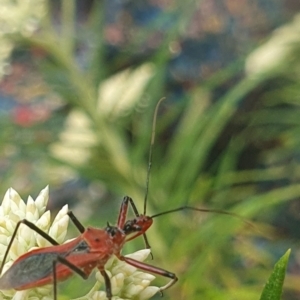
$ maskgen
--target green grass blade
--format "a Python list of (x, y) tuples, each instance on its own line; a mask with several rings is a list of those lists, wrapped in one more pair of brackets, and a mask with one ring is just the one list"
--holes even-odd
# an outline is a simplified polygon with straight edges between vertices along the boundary
[(274, 269), (270, 277), (263, 290), (260, 300), (279, 300), (281, 299), (282, 291), (282, 287), (284, 282), (285, 274), (289, 257), (290, 253), (290, 248), (280, 259), (276, 264), (275, 263)]

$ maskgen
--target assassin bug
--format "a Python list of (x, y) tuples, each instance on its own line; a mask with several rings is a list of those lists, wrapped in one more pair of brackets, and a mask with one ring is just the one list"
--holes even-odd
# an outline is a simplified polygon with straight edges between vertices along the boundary
[[(137, 237), (142, 235), (145, 242), (146, 248), (151, 248), (146, 236), (146, 232), (153, 222), (153, 218), (183, 210), (191, 210), (203, 212), (211, 212), (229, 215), (236, 217), (244, 221), (243, 218), (233, 213), (220, 210), (203, 209), (189, 206), (184, 206), (166, 211), (150, 216), (146, 216), (147, 201), (150, 173), (152, 158), (152, 152), (155, 136), (155, 128), (157, 112), (159, 105), (163, 99), (161, 99), (156, 106), (154, 114), (146, 184), (146, 189), (143, 215), (139, 213), (132, 199), (128, 196), (124, 197), (120, 209), (117, 224), (113, 226), (109, 224), (103, 229), (89, 227), (85, 228), (70, 210), (67, 215), (80, 232), (79, 236), (73, 240), (61, 245), (46, 233), (32, 223), (25, 219), (18, 222), (4, 256), (0, 269), (1, 274), (14, 239), (21, 224), (25, 224), (52, 244), (53, 246), (46, 247), (33, 250), (19, 257), (5, 273), (0, 279), (0, 290), (9, 289), (22, 290), (42, 286), (53, 282), (53, 298), (57, 300), (57, 282), (64, 280), (76, 273), (84, 279), (87, 279), (94, 268), (98, 269), (104, 278), (107, 298), (112, 300), (112, 291), (110, 279), (105, 269), (105, 264), (112, 255), (115, 255), (118, 259), (142, 270), (166, 277), (170, 279), (168, 283), (160, 288), (160, 292), (172, 286), (177, 280), (177, 276), (173, 273), (158, 267), (150, 265), (122, 255), (121, 251), (125, 243)], [(135, 215), (134, 219), (127, 219), (127, 213), (130, 205)]]

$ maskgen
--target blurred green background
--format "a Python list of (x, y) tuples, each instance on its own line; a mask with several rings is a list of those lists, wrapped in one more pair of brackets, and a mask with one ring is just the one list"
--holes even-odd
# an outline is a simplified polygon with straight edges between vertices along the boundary
[[(177, 273), (179, 282), (164, 293), (164, 299), (257, 300), (275, 262), (289, 248), (293, 248), (282, 298), (291, 300), (300, 298), (299, 206), (300, 186), (300, 19), (298, 1), (235, 0), (176, 1), (116, 1), (32, 0), (15, 2), (0, 0), (0, 115), (0, 171), (0, 195), (12, 186), (25, 198), (30, 193), (34, 198), (45, 185), (50, 185), (50, 209), (56, 211), (66, 203), (84, 224), (102, 227), (108, 222), (115, 223), (123, 195), (130, 195), (142, 212), (154, 107), (161, 97), (166, 97), (159, 110), (150, 182), (148, 214), (153, 214), (184, 205), (232, 211), (252, 221), (254, 228), (232, 217), (186, 211), (158, 218), (148, 234), (154, 257), (152, 264)], [(81, 297), (81, 281), (73, 278), (60, 287), (61, 294)], [(125, 245), (124, 254), (143, 248), (142, 238)], [(157, 285), (166, 283), (165, 278), (156, 278)]]

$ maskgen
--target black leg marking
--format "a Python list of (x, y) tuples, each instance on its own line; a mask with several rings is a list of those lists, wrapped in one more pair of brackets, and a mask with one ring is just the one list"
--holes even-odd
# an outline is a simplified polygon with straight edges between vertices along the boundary
[(85, 280), (88, 278), (89, 274), (87, 274), (82, 270), (75, 265), (71, 263), (65, 258), (61, 256), (57, 256), (56, 260), (53, 260), (53, 296), (54, 300), (57, 300), (57, 282), (56, 265), (59, 263), (63, 264), (66, 266), (81, 277)]
[(85, 230), (85, 228), (81, 223), (75, 216), (72, 211), (68, 211), (68, 213), (67, 213), (70, 219), (79, 231), (81, 233), (83, 233)]
[(105, 283), (106, 291), (106, 295), (108, 299), (109, 300), (111, 300), (112, 296), (111, 283), (110, 279), (105, 270), (99, 270), (104, 279)]

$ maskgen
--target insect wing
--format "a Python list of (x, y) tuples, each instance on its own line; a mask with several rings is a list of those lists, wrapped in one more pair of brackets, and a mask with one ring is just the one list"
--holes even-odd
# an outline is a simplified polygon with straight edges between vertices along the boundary
[(21, 260), (16, 261), (0, 279), (0, 289), (23, 289), (27, 286), (44, 278), (50, 275), (52, 272), (53, 261), (57, 258), (57, 252), (49, 252), (47, 253), (39, 253), (30, 255), (25, 258)]
[[(18, 258), (0, 279), (0, 289), (6, 290), (11, 289), (21, 290), (46, 284), (52, 282), (53, 263), (57, 258), (59, 256), (72, 258), (73, 254), (78, 255), (82, 255), (89, 252), (89, 246), (83, 241), (74, 240), (68, 244), (39, 249), (34, 250)], [(72, 271), (67, 267), (59, 263), (56, 269), (57, 274), (61, 273), (61, 280), (71, 275)]]

